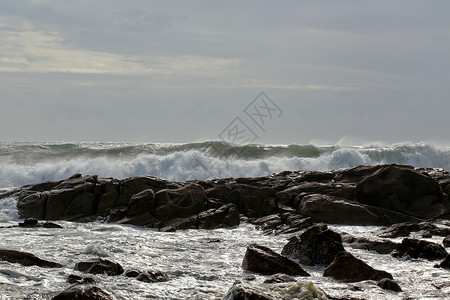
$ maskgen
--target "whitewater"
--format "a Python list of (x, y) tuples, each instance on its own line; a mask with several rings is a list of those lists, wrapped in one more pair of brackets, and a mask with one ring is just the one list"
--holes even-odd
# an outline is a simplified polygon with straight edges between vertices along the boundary
[[(1, 248), (29, 252), (46, 259), (62, 263), (64, 267), (56, 270), (37, 267), (27, 267), (0, 261), (0, 299), (50, 299), (67, 286), (67, 277), (75, 272), (73, 268), (76, 262), (97, 257), (104, 257), (120, 263), (126, 269), (159, 269), (167, 273), (172, 279), (165, 283), (149, 284), (121, 276), (111, 277), (100, 275), (92, 276), (118, 299), (221, 299), (234, 282), (247, 274), (240, 268), (247, 244), (258, 243), (279, 252), (287, 242), (288, 236), (265, 236), (254, 226), (244, 222), (238, 227), (213, 230), (186, 230), (169, 233), (159, 232), (154, 229), (125, 225), (104, 224), (100, 222), (83, 223), (57, 222), (65, 229), (6, 228), (19, 222), (15, 198), (0, 199)], [(23, 185), (52, 180), (66, 179), (76, 173), (122, 178), (148, 174), (174, 181), (217, 178), (262, 176), (287, 170), (329, 170), (357, 166), (393, 163), (450, 170), (450, 149), (424, 143), (414, 144), (408, 143), (385, 146), (376, 145), (360, 146), (270, 145), (254, 145), (240, 146), (219, 142), (179, 144), (144, 143), (73, 143), (16, 142), (0, 144), (0, 194)], [(429, 262), (421, 259), (406, 261), (368, 251), (345, 247), (347, 251), (378, 269), (389, 271), (404, 290), (401, 294), (378, 289), (373, 281), (365, 281), (352, 284), (344, 283), (322, 276), (324, 267), (303, 267), (312, 277), (296, 279), (302, 281), (310, 281), (330, 295), (343, 298), (386, 299), (446, 299), (450, 293), (450, 271), (443, 269), (437, 269)], [(356, 237), (376, 237), (381, 227), (371, 226), (349, 226), (329, 225), (332, 229), (340, 233), (348, 233)], [(416, 237), (441, 244), (442, 239), (437, 237), (427, 239)], [(263, 282), (264, 276), (255, 275), (255, 282)], [(400, 242), (400, 237), (392, 241)]]
[(34, 143), (28, 142), (0, 143), (0, 188), (7, 188), (45, 181), (65, 179), (77, 173), (85, 175), (97, 175), (104, 177), (124, 178), (142, 175), (151, 175), (174, 181), (235, 177), (250, 177), (263, 176), (287, 170), (329, 170), (352, 167), (357, 165), (396, 164), (405, 164), (417, 167), (429, 167), (450, 170), (450, 147), (439, 147), (426, 143), (410, 144), (406, 143), (387, 146), (326, 146), (304, 145), (247, 145), (241, 146), (220, 142), (212, 142), (177, 144), (147, 143), (107, 143), (103, 142), (91, 143)]

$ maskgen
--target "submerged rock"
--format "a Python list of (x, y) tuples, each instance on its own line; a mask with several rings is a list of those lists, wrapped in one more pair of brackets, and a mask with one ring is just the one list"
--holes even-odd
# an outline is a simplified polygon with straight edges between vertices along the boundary
[(387, 278), (385, 278), (376, 283), (381, 288), (386, 290), (390, 290), (398, 292), (402, 292), (402, 290), (400, 286), (394, 280)]
[(18, 263), (24, 266), (32, 266), (34, 265), (42, 267), (57, 268), (64, 267), (60, 264), (55, 262), (45, 260), (38, 257), (30, 253), (13, 250), (8, 250), (0, 249), (0, 260), (7, 261), (13, 263)]
[(148, 271), (142, 272), (137, 276), (136, 277), (137, 280), (140, 281), (148, 283), (165, 282), (170, 280), (169, 276), (165, 273), (161, 271), (157, 270), (153, 271)]
[(110, 261), (102, 258), (98, 258), (90, 261), (80, 262), (75, 265), (75, 270), (87, 273), (94, 274), (105, 274), (111, 276), (121, 275), (124, 271), (123, 267), (118, 263)]
[(340, 234), (337, 233), (329, 229), (326, 224), (318, 224), (309, 228), (304, 232), (301, 235), (292, 237), (289, 241), (283, 248), (281, 254), (293, 259), (297, 260), (301, 263), (307, 265), (328, 265), (333, 261), (336, 255), (344, 250)]
[(361, 260), (356, 258), (351, 254), (345, 251), (340, 253), (336, 256), (334, 260), (324, 271), (323, 275), (328, 277), (332, 277), (339, 280), (344, 280), (353, 282), (357, 281), (370, 280), (380, 280), (386, 278), (393, 279), (392, 275), (385, 271), (375, 269), (371, 267)]
[(391, 256), (398, 257), (408, 256), (411, 258), (423, 258), (429, 260), (434, 260), (441, 259), (445, 258), (448, 254), (444, 248), (441, 245), (423, 240), (404, 238), (401, 244), (398, 245), (396, 251)]
[(310, 276), (306, 271), (305, 272), (299, 264), (290, 259), (275, 252), (269, 248), (260, 245), (254, 244), (250, 244), (247, 248), (242, 264), (242, 268), (245, 270), (262, 274), (270, 275), (280, 273), (284, 273), (289, 275)]
[(80, 300), (113, 300), (115, 299), (111, 294), (101, 287), (94, 284), (73, 284), (56, 296), (51, 299), (54, 300), (71, 300), (75, 299)]

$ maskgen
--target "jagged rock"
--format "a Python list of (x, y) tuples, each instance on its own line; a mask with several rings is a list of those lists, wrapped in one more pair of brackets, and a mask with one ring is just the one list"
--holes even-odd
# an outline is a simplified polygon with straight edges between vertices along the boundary
[(80, 262), (75, 265), (75, 270), (87, 273), (94, 274), (105, 274), (111, 276), (121, 275), (124, 271), (123, 267), (118, 263), (110, 261), (102, 258), (98, 258), (90, 261)]
[(388, 254), (397, 249), (397, 243), (388, 240), (380, 241), (372, 241), (366, 238), (356, 238), (352, 236), (343, 236), (343, 242), (348, 243), (349, 246), (355, 249), (362, 249), (371, 251), (375, 251), (380, 254)]
[(80, 300), (113, 300), (115, 299), (111, 294), (101, 287), (93, 284), (73, 284), (56, 296), (51, 299), (54, 300), (71, 300), (75, 299)]
[(156, 207), (154, 213), (155, 218), (165, 223), (176, 218), (186, 218), (198, 214), (200, 211), (202, 206), (206, 200), (206, 194), (203, 188), (197, 184), (190, 184), (190, 185), (175, 189), (165, 189), (161, 190), (155, 194)]
[(126, 213), (127, 216), (136, 215), (140, 214), (147, 213), (152, 210), (153, 212), (155, 208), (155, 195), (152, 189), (147, 189), (145, 190), (140, 192), (132, 196), (130, 201), (129, 202)]
[(46, 204), (48, 195), (48, 192), (40, 193), (42, 192), (36, 192), (32, 193), (23, 193), (19, 194), (17, 205), (19, 215), (23, 218), (29, 218), (44, 219), (45, 217)]
[(313, 225), (312, 218), (308, 217), (304, 217), (298, 214), (291, 212), (283, 212), (285, 213), (274, 214), (250, 220), (250, 224), (251, 223), (259, 227), (265, 235), (273, 234), (277, 235), (282, 234), (293, 234), (301, 232), (304, 229), (309, 227)]
[(8, 250), (0, 249), (0, 260), (7, 261), (13, 263), (18, 263), (24, 266), (32, 266), (34, 265), (42, 267), (57, 268), (64, 267), (60, 264), (55, 262), (45, 260), (38, 257), (30, 253), (13, 250)]
[(286, 274), (280, 273), (279, 273), (271, 276), (264, 280), (264, 283), (274, 283), (291, 282), (296, 282), (297, 280), (293, 277)]
[(231, 186), (235, 194), (233, 194), (232, 203), (236, 204), (240, 212), (248, 217), (259, 217), (267, 215), (272, 214), (278, 211), (278, 206), (275, 199), (275, 195), (277, 191), (271, 188), (266, 187), (260, 188), (244, 184), (238, 184), (238, 183)]
[(361, 260), (356, 258), (351, 254), (345, 251), (336, 255), (335, 259), (333, 261), (324, 271), (323, 275), (328, 277), (332, 277), (339, 280), (344, 280), (354, 282), (354, 281), (373, 280), (380, 280), (386, 278), (393, 279), (392, 275), (387, 272), (375, 269), (371, 267)]
[(304, 195), (296, 209), (298, 213), (304, 216), (311, 217), (316, 222), (321, 222), (333, 224), (360, 225), (376, 225), (380, 226), (409, 221), (410, 222), (419, 221), (416, 218), (395, 212), (380, 208), (370, 206), (355, 202), (320, 194)]
[(422, 236), (423, 235), (435, 236), (433, 235), (444, 236), (450, 234), (450, 228), (441, 228), (429, 222), (413, 223), (407, 222), (402, 223), (394, 224), (387, 228), (382, 230), (380, 234), (381, 237), (394, 238), (401, 237), (405, 237), (409, 236), (411, 232), (422, 232)]
[(381, 289), (390, 290), (397, 292), (402, 292), (402, 290), (400, 286), (393, 280), (388, 278), (384, 278), (377, 282), (377, 284)]
[[(318, 194), (327, 195), (333, 197), (341, 198), (349, 200), (353, 200), (354, 194), (355, 186), (351, 184), (337, 183), (332, 182), (328, 183), (312, 182), (304, 182), (284, 190), (279, 193), (287, 193), (291, 199), (295, 199), (300, 193), (305, 195), (310, 194)], [(299, 204), (294, 201), (293, 206), (295, 207)]]
[(197, 228), (202, 229), (213, 229), (225, 227), (230, 227), (239, 225), (240, 221), (239, 212), (235, 204), (230, 203), (225, 205), (224, 205), (217, 209), (212, 209), (205, 211), (201, 212), (198, 216), (197, 223)]
[(133, 196), (145, 190), (150, 189), (156, 193), (161, 190), (169, 188), (169, 183), (162, 179), (152, 176), (139, 176), (126, 179), (120, 182), (119, 192), (119, 196), (114, 205), (115, 207), (122, 206), (128, 206), (129, 202)]
[(401, 244), (398, 244), (396, 251), (392, 255), (395, 257), (399, 257), (408, 256), (411, 258), (422, 258), (430, 260), (444, 259), (448, 254), (444, 248), (441, 245), (423, 240), (404, 238)]
[(329, 229), (326, 224), (319, 224), (311, 227), (301, 234), (302, 235), (292, 237), (287, 244), (283, 247), (282, 254), (292, 259), (297, 260), (301, 263), (307, 265), (327, 265), (331, 263), (336, 255), (344, 250), (340, 234), (337, 233)]
[(269, 275), (279, 273), (284, 273), (289, 275), (310, 276), (307, 272), (303, 270), (299, 264), (288, 258), (279, 254), (268, 248), (260, 245), (254, 244), (250, 244), (247, 248), (242, 264), (242, 269), (249, 271)]
[(381, 168), (359, 182), (355, 191), (355, 198), (361, 203), (411, 215), (420, 218), (435, 218), (447, 211), (446, 207), (442, 204), (443, 196), (442, 191), (438, 183), (430, 176), (424, 175), (408, 166), (403, 166), (389, 165)]
[(165, 273), (161, 271), (147, 271), (139, 274), (136, 278), (139, 282), (140, 281), (148, 283), (165, 282), (170, 280), (169, 276)]
[(447, 255), (445, 259), (440, 263), (435, 265), (434, 267), (439, 268), (441, 268), (450, 269), (450, 255)]

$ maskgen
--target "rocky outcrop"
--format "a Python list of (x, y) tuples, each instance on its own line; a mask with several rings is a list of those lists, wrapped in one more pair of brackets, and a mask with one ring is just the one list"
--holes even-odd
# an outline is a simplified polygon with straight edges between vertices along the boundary
[(97, 259), (89, 261), (80, 262), (75, 265), (75, 270), (87, 273), (94, 274), (105, 274), (109, 276), (116, 276), (122, 274), (124, 271), (123, 267), (118, 263), (110, 261), (106, 259), (101, 258), (97, 258)]
[(380, 254), (388, 254), (392, 252), (397, 249), (398, 244), (389, 240), (377, 241), (373, 241), (366, 238), (356, 238), (352, 236), (347, 235), (343, 237), (343, 242), (347, 243), (348, 246), (355, 249), (362, 249), (370, 251), (375, 251)]
[(329, 229), (326, 224), (319, 224), (311, 227), (301, 234), (302, 235), (292, 237), (289, 241), (283, 248), (281, 254), (286, 256), (294, 260), (298, 260), (301, 264), (310, 265), (329, 265), (334, 259), (336, 255), (344, 250), (340, 234), (337, 233)]
[(42, 267), (55, 268), (60, 268), (64, 266), (56, 262), (48, 261), (40, 258), (31, 253), (13, 250), (0, 249), (0, 260), (5, 261), (12, 263), (16, 263), (20, 264), (24, 266), (34, 266), (34, 265)]
[(380, 231), (380, 237), (394, 238), (401, 237), (405, 237), (409, 236), (413, 232), (419, 232), (423, 237), (440, 236), (446, 236), (450, 234), (450, 228), (439, 227), (431, 222), (425, 222), (415, 223), (406, 222), (395, 224)]
[(108, 292), (103, 288), (97, 285), (93, 284), (73, 284), (59, 294), (52, 298), (52, 300), (71, 300), (75, 299), (80, 300), (114, 300), (115, 298)]
[(262, 274), (269, 275), (280, 273), (284, 273), (289, 275), (308, 276), (310, 275), (307, 272), (303, 270), (299, 264), (288, 258), (279, 254), (268, 248), (260, 245), (254, 244), (250, 244), (247, 248), (242, 264), (242, 269), (249, 271)]
[(360, 203), (406, 214), (420, 218), (435, 218), (447, 211), (447, 207), (443, 204), (443, 193), (439, 184), (431, 176), (418, 172), (411, 167), (391, 165), (381, 168), (372, 174), (366, 177), (358, 183), (355, 192), (355, 197)]
[(392, 255), (395, 257), (400, 257), (407, 256), (411, 258), (422, 258), (430, 260), (444, 259), (448, 254), (444, 248), (441, 245), (423, 240), (419, 240), (415, 239), (407, 238), (403, 239), (401, 244), (398, 245), (396, 251)]
[(371, 267), (361, 260), (356, 258), (351, 254), (345, 251), (340, 253), (336, 256), (334, 260), (325, 270), (323, 274), (325, 276), (332, 277), (339, 280), (351, 281), (351, 282), (367, 280), (375, 280), (377, 281), (386, 278), (393, 279), (392, 275), (387, 272), (375, 269)]

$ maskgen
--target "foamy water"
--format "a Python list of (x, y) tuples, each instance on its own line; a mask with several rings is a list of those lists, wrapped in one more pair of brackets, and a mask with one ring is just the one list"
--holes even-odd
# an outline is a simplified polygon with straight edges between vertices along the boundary
[[(94, 223), (83, 224), (66, 222), (59, 222), (65, 229), (1, 228), (0, 248), (31, 252), (43, 258), (62, 263), (64, 268), (54, 268), (27, 267), (0, 261), (0, 289), (4, 299), (48, 299), (55, 295), (68, 285), (66, 279), (72, 273), (81, 274), (73, 270), (75, 263), (96, 257), (102, 257), (121, 263), (125, 269), (162, 270), (168, 273), (172, 280), (162, 283), (145, 283), (123, 276), (115, 276), (93, 275), (97, 281), (118, 299), (221, 299), (235, 280), (240, 279), (247, 274), (240, 268), (248, 243), (259, 243), (279, 252), (287, 242), (286, 236), (265, 236), (251, 225), (245, 224), (235, 228), (211, 230), (188, 230), (171, 233), (162, 233), (152, 229), (121, 225)], [(375, 281), (370, 281), (348, 284), (321, 276), (325, 267), (303, 267), (312, 277), (296, 277), (302, 281), (310, 281), (330, 295), (337, 297), (357, 297), (369, 299), (445, 299), (449, 293), (450, 271), (433, 268), (434, 262), (419, 259), (411, 261), (394, 258), (389, 255), (379, 255), (371, 251), (357, 250), (347, 247), (347, 250), (373, 267), (390, 272), (404, 290), (401, 294), (383, 290), (377, 287)], [(0, 215), (5, 216), (1, 221), (2, 226), (17, 224), (15, 207), (11, 199), (0, 200)], [(379, 227), (347, 226), (330, 226), (336, 231), (349, 233), (358, 236), (374, 236)], [(263, 281), (265, 277), (256, 274), (256, 283)], [(434, 238), (436, 242), (441, 242), (442, 238)]]

